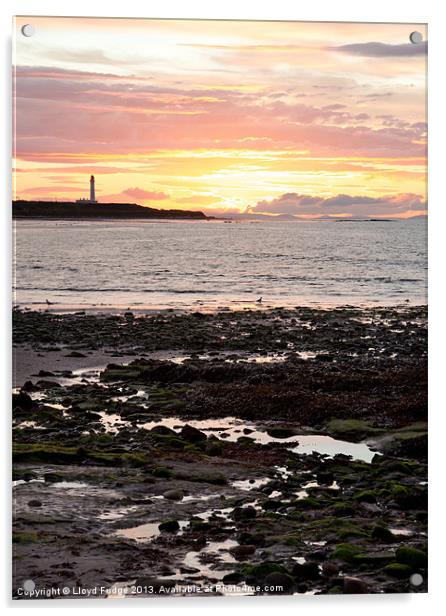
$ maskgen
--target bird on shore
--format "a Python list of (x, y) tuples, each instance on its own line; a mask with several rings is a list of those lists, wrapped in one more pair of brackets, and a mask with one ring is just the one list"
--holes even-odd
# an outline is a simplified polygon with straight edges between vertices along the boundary
[(261, 295), (256, 301), (256, 303), (261, 304), (262, 302), (263, 297)]
[(51, 305), (54, 303), (52, 302), (47, 299), (45, 300), (47, 305)]

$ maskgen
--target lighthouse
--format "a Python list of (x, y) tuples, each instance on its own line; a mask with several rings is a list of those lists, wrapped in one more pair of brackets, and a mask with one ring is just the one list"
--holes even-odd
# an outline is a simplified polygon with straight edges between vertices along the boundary
[(76, 200), (76, 203), (83, 204), (96, 204), (97, 202), (95, 198), (95, 179), (94, 175), (90, 175), (90, 194), (89, 199), (85, 198), (81, 198)]
[(95, 194), (95, 180), (94, 175), (91, 175), (90, 180), (90, 203), (96, 203)]

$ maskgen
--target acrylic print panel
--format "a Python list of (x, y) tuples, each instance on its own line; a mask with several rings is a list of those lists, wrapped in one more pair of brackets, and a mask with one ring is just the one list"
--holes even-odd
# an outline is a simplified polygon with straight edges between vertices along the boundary
[(174, 596), (425, 592), (427, 527), (426, 266), (426, 26), (416, 24), (305, 23), (21, 17), (15, 21), (14, 301), (13, 480), (13, 596), (18, 599)]

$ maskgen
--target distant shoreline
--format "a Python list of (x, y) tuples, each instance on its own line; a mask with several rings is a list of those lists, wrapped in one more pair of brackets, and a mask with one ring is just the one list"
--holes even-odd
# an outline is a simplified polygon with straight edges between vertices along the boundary
[(176, 210), (164, 210), (147, 207), (132, 203), (86, 203), (64, 202), (30, 201), (19, 200), (12, 202), (12, 219), (37, 219), (80, 220), (131, 219), (160, 220), (215, 220), (215, 218), (206, 216), (202, 211)]

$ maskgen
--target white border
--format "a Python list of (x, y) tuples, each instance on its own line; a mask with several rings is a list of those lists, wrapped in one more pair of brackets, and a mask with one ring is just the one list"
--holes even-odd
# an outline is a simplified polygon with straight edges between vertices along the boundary
[(0, 31), (3, 54), (0, 69), (2, 73), (0, 143), (1, 168), (4, 172), (2, 184), (2, 216), (0, 252), (2, 346), (0, 377), (4, 403), (2, 407), (3, 467), (8, 473), (2, 473), (3, 502), (10, 503), (9, 489), (10, 379), (10, 252), (10, 212), (11, 192), (10, 187), (11, 125), (10, 116), (11, 68), (11, 15), (56, 15), (191, 18), (250, 19), (429, 23), (429, 192), (430, 196), (429, 221), (430, 383), (430, 526), (430, 570), (429, 591), (427, 595), (346, 596), (320, 597), (181, 599), (101, 602), (77, 601), (14, 602), (10, 602), (10, 561), (9, 542), (10, 510), (3, 517), (2, 537), (5, 541), (1, 561), (1, 582), (0, 595), (5, 607), (21, 612), (30, 609), (40, 612), (49, 608), (95, 610), (106, 607), (110, 609), (129, 608), (162, 611), (193, 610), (200, 613), (212, 611), (215, 615), (254, 609), (261, 613), (274, 609), (289, 613), (344, 615), (361, 612), (361, 616), (401, 613), (419, 615), (422, 609), (438, 613), (445, 603), (442, 594), (445, 560), (444, 550), (444, 479), (442, 471), (445, 430), (445, 396), (442, 383), (445, 379), (445, 276), (444, 272), (445, 256), (446, 209), (444, 171), (446, 164), (445, 144), (444, 47), (444, 3), (439, 0), (371, 0), (367, 3), (356, 0), (315, 0), (303, 3), (296, 0), (282, 0), (261, 4), (256, 0), (226, 0), (222, 4), (205, 0), (164, 0), (160, 3), (143, 0), (79, 0), (63, 3), (58, 0), (4, 0), (0, 7)]

